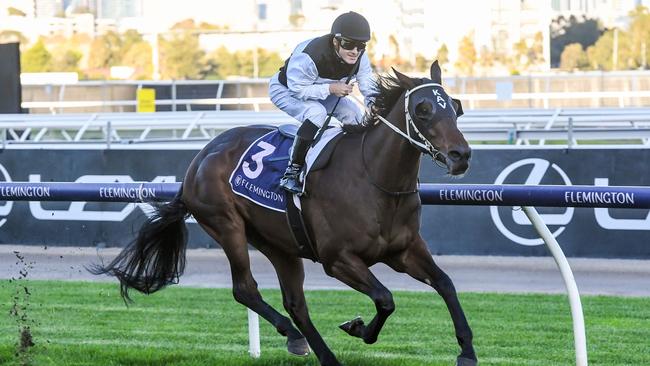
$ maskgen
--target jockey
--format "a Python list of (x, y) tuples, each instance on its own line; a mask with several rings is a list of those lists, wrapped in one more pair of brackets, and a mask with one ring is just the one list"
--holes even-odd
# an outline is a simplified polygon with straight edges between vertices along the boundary
[(352, 72), (360, 56), (358, 71), (354, 76), (367, 106), (373, 101), (373, 73), (368, 56), (363, 52), (371, 36), (369, 24), (363, 16), (354, 12), (348, 12), (337, 17), (332, 25), (330, 34), (304, 41), (296, 47), (281, 69), (270, 80), (269, 91), (271, 100), (277, 107), (302, 123), (298, 130), (293, 145), (289, 165), (279, 185), (290, 192), (297, 194), (302, 193), (302, 187), (299, 181), (299, 174), (305, 162), (306, 153), (318, 130), (323, 124), (339, 98), (341, 98), (333, 114), (336, 119), (345, 124), (359, 124), (363, 117), (363, 110), (350, 99), (346, 98), (353, 90), (354, 83), (346, 84), (345, 81)]

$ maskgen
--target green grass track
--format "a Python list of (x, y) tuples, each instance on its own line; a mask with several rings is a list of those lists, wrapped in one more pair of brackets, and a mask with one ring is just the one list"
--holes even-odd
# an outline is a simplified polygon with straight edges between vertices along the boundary
[[(251, 365), (255, 366), (302, 365), (317, 365), (315, 357), (298, 358), (286, 352), (283, 338), (267, 323), (261, 320), (262, 357), (255, 361), (248, 356), (247, 314), (245, 308), (234, 301), (230, 289), (204, 289), (172, 287), (149, 296), (134, 295), (135, 303), (127, 308), (122, 301), (116, 284), (76, 282), (5, 280), (0, 283), (0, 365), (102, 365), (156, 366)], [(352, 291), (307, 291), (307, 298), (313, 322), (344, 365), (453, 365), (458, 349), (448, 313), (440, 297), (433, 292), (393, 292), (397, 310), (389, 319), (376, 344), (368, 345), (339, 331), (337, 325), (360, 314), (367, 322), (375, 312), (369, 298)], [(463, 293), (460, 298), (474, 332), (474, 341), (481, 365), (575, 365), (573, 337), (569, 305), (565, 295), (518, 295)], [(590, 365), (650, 365), (650, 299), (591, 296), (583, 296)], [(28, 325), (35, 345), (21, 352), (19, 348), (21, 329)], [(263, 295), (270, 304), (283, 312), (280, 293), (276, 290), (262, 290)]]

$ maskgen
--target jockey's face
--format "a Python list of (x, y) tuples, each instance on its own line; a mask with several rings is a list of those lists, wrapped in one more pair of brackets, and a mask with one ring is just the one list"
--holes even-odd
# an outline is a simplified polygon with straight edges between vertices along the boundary
[(335, 37), (333, 40), (334, 47), (337, 53), (342, 60), (348, 64), (355, 64), (360, 54), (360, 51), (358, 47), (354, 47), (353, 49), (349, 50), (342, 47), (339, 42)]

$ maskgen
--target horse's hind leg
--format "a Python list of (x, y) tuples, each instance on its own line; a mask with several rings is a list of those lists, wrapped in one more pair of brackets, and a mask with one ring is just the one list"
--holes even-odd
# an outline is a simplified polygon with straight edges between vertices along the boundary
[(273, 265), (278, 275), (283, 297), (283, 303), (285, 308), (292, 318), (297, 327), (302, 331), (312, 349), (318, 358), (321, 365), (326, 366), (339, 366), (340, 364), (332, 352), (324, 341), (312, 322), (309, 315), (303, 290), (304, 274), (302, 259), (291, 256), (286, 256), (279, 252), (272, 252), (266, 249), (264, 253), (269, 259)]
[(412, 277), (433, 287), (444, 300), (449, 311), (454, 325), (456, 337), (461, 348), (461, 353), (458, 357), (457, 362), (457, 366), (472, 366), (477, 365), (477, 360), (473, 345), (473, 337), (472, 332), (461, 306), (454, 286), (451, 280), (445, 272), (439, 267), (435, 263), (423, 240), (420, 237), (417, 242), (404, 252), (395, 260), (386, 263), (399, 272), (404, 272), (408, 274)]
[(306, 347), (297, 347), (296, 344), (300, 344), (304, 337), (293, 325), (290, 319), (281, 314), (263, 300), (250, 269), (250, 259), (248, 253), (248, 248), (244, 230), (244, 224), (240, 218), (223, 218), (214, 216), (210, 218), (196, 218), (205, 231), (221, 245), (230, 263), (233, 286), (233, 293), (235, 300), (257, 313), (273, 325), (280, 334), (287, 337), (288, 348), (289, 352), (303, 356)]
[(375, 277), (364, 262), (356, 256), (346, 255), (345, 258), (338, 257), (336, 261), (324, 265), (326, 272), (330, 275), (338, 279), (356, 290), (365, 294), (371, 298), (375, 305), (377, 313), (367, 326), (359, 317), (343, 324), (339, 327), (349, 334), (363, 339), (365, 343), (370, 344), (375, 343), (380, 332), (386, 320), (393, 312), (395, 308), (391, 292)]

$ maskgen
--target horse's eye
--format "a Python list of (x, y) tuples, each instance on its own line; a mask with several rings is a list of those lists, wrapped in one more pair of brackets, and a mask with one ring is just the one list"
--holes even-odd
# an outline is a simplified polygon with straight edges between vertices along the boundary
[(418, 104), (417, 103), (415, 110), (416, 117), (420, 118), (421, 119), (427, 120), (433, 117), (433, 107), (431, 103), (427, 102), (422, 102)]

